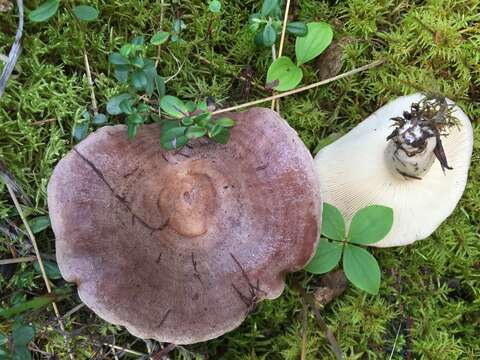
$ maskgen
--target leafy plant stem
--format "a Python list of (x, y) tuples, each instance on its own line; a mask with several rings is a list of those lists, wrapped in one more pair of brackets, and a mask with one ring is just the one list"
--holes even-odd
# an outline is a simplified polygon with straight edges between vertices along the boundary
[(318, 323), (320, 327), (324, 332), (327, 339), (330, 344), (335, 355), (338, 360), (343, 360), (343, 353), (337, 342), (335, 337), (333, 333), (324, 320), (315, 304), (315, 300), (311, 294), (307, 294), (306, 292), (297, 279), (293, 279), (293, 286), (300, 294), (302, 298), (302, 302), (308, 305), (313, 311)]
[[(39, 249), (34, 235), (28, 223), (22, 210), (17, 197), (13, 189), (10, 184), (6, 183), (7, 189), (18, 213), (19, 214), (34, 248), (35, 253), (41, 272), (43, 278), (48, 292), (50, 294), (52, 293), (52, 289), (46, 273), (43, 261), (40, 255)], [(53, 300), (52, 304), (59, 326), (63, 334), (64, 339), (70, 359), (74, 360), (74, 357), (71, 351), (66, 334), (64, 325), (61, 319), (60, 313), (57, 304)]]
[(218, 110), (212, 113), (212, 115), (228, 112), (234, 111), (240, 109), (249, 107), (281, 98), (298, 93), (315, 88), (340, 79), (347, 77), (366, 70), (382, 65), (385, 61), (384, 59), (380, 59), (373, 62), (369, 64), (359, 67), (338, 75), (315, 83), (302, 87), (264, 98), (242, 104), (237, 105), (227, 108)]
[[(287, 25), (289, 11), (290, 5), (290, 0), (287, 0), (285, 9), (281, 35), (279, 48), (278, 57), (282, 56), (284, 44)], [(273, 110), (275, 107), (275, 99), (272, 100), (271, 109)], [(277, 101), (277, 112), (280, 113), (280, 104), (279, 106), (280, 101)]]

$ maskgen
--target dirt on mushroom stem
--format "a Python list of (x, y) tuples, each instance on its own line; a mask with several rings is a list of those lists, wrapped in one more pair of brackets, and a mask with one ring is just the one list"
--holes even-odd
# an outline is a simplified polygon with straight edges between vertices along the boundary
[(389, 142), (385, 152), (387, 165), (394, 175), (398, 176), (404, 179), (410, 179), (421, 180), (424, 175), (428, 172), (436, 159), (440, 162), (442, 170), (452, 170), (448, 163), (442, 144), (441, 137), (448, 136), (450, 127), (458, 126), (458, 121), (452, 114), (454, 106), (447, 103), (445, 97), (436, 95), (430, 95), (416, 103), (412, 103), (410, 112), (405, 111), (401, 117), (396, 117), (391, 119), (394, 123), (395, 130), (385, 139)]

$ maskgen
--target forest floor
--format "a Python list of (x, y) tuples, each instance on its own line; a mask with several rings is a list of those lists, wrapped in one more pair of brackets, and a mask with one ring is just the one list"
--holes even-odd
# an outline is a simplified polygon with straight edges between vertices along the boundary
[[(304, 85), (335, 74), (335, 67), (344, 72), (379, 59), (385, 60), (384, 65), (281, 100), (281, 114), (299, 134), (311, 152), (330, 134), (347, 132), (371, 113), (391, 99), (418, 91), (442, 93), (459, 104), (473, 122), (475, 139), (473, 158), (466, 190), (455, 212), (427, 239), (407, 247), (372, 250), (382, 269), (381, 290), (376, 297), (351, 287), (323, 309), (322, 313), (348, 359), (479, 359), (480, 348), (480, 124), (480, 0), (380, 0), (324, 1), (302, 0), (292, 2), (291, 15), (295, 20), (328, 22), (334, 29), (334, 51), (305, 66)], [(211, 14), (206, 1), (179, 1), (94, 0), (89, 2), (100, 10), (98, 21), (80, 24), (72, 16), (73, 1), (62, 2), (58, 13), (46, 22), (35, 24), (26, 20), (22, 53), (15, 72), (0, 103), (0, 158), (22, 185), (33, 203), (23, 209), (29, 221), (41, 221), (47, 214), (46, 187), (55, 165), (73, 146), (73, 127), (92, 106), (84, 59), (84, 51), (88, 54), (99, 110), (105, 112), (107, 100), (121, 92), (123, 85), (114, 79), (107, 55), (138, 34), (148, 38), (161, 28), (170, 31), (176, 18), (186, 24), (180, 35), (184, 41), (163, 45), (159, 54), (158, 73), (165, 78), (175, 75), (167, 84), (167, 93), (189, 100), (199, 100), (211, 95), (222, 108), (271, 95), (263, 86), (271, 57), (270, 49), (256, 47), (248, 23), (249, 16), (258, 10), (260, 1), (223, 1), (221, 14)], [(239, 328), (211, 342), (175, 348), (169, 355), (177, 359), (299, 359), (302, 353), (305, 359), (334, 359), (328, 343), (311, 313), (307, 319), (306, 343), (302, 345), (303, 320), (301, 298), (287, 282), (285, 293), (276, 300), (262, 302)], [(87, 308), (83, 307), (64, 319), (68, 340), (76, 359), (116, 358), (107, 343), (145, 354), (153, 346), (133, 337), (123, 328), (106, 323)], [(33, 261), (0, 268), (0, 306), (7, 307), (47, 292)], [(58, 328), (52, 306), (24, 314), (24, 322), (33, 324), (37, 333), (30, 347), (34, 358), (68, 359), (63, 337)], [(0, 235), (0, 259), (35, 255), (26, 238)], [(14, 39), (17, 19), (14, 10), (0, 13), (0, 54), (7, 54)], [(0, 182), (0, 215), (2, 226), (9, 222), (21, 226), (21, 221), (4, 185)], [(54, 235), (50, 228), (40, 229), (36, 236), (42, 254), (55, 256)], [(65, 314), (81, 303), (76, 294), (59, 301), (60, 313)], [(294, 39), (288, 35), (284, 53), (293, 55)], [(302, 275), (312, 290), (319, 277)], [(53, 274), (52, 282), (55, 289), (64, 286), (65, 282)], [(116, 350), (117, 357), (141, 358)], [(2, 323), (0, 332), (9, 333), (10, 324)], [(109, 119), (110, 123), (122, 123), (123, 119), (117, 116)], [(26, 6), (32, 10), (38, 1), (26, 1)], [(50, 260), (51, 271), (55, 273), (55, 262)]]

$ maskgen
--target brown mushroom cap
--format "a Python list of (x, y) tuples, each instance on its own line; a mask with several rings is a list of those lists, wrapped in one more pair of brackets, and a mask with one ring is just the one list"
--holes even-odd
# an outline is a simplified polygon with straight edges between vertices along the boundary
[(227, 114), (238, 123), (231, 131), (231, 139), (227, 145), (220, 145), (200, 138), (176, 153), (163, 151), (159, 143), (159, 125), (141, 126), (135, 139), (128, 140), (125, 126), (102, 127), (75, 147), (56, 167), (48, 187), (48, 201), (53, 229), (55, 233), (58, 263), (65, 280), (77, 283), (79, 295), (83, 302), (101, 317), (112, 323), (123, 325), (135, 336), (180, 344), (188, 344), (215, 338), (237, 327), (260, 299), (274, 299), (283, 292), (285, 273), (301, 269), (313, 255), (319, 233), (320, 203), (318, 181), (314, 171), (312, 157), (293, 129), (273, 111), (256, 107), (246, 112)]

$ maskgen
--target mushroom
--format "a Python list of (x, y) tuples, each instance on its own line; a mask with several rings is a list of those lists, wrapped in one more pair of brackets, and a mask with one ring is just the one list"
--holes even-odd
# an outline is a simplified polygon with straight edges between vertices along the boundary
[(200, 138), (177, 152), (167, 152), (159, 146), (159, 124), (141, 126), (134, 141), (128, 139), (126, 127), (122, 125), (104, 127), (91, 134), (57, 164), (48, 186), (48, 202), (52, 226), (55, 234), (58, 264), (65, 280), (76, 283), (81, 300), (104, 320), (125, 326), (135, 336), (179, 344), (190, 344), (215, 338), (237, 327), (260, 300), (277, 298), (283, 292), (285, 273), (301, 270), (314, 254), (319, 233), (321, 205), (318, 182), (310, 154), (293, 129), (273, 111), (261, 108), (255, 108), (245, 112), (228, 114), (237, 123), (226, 146)]
[(367, 118), (348, 133), (335, 142), (322, 149), (316, 156), (314, 161), (321, 185), (322, 200), (337, 207), (349, 221), (360, 208), (375, 204), (388, 206), (394, 209), (394, 223), (391, 231), (384, 239), (371, 246), (386, 247), (409, 244), (427, 237), (452, 213), (465, 188), (473, 145), (473, 135), (471, 123), (463, 111), (450, 100), (439, 96), (426, 96), (419, 93), (401, 97), (385, 105)]

